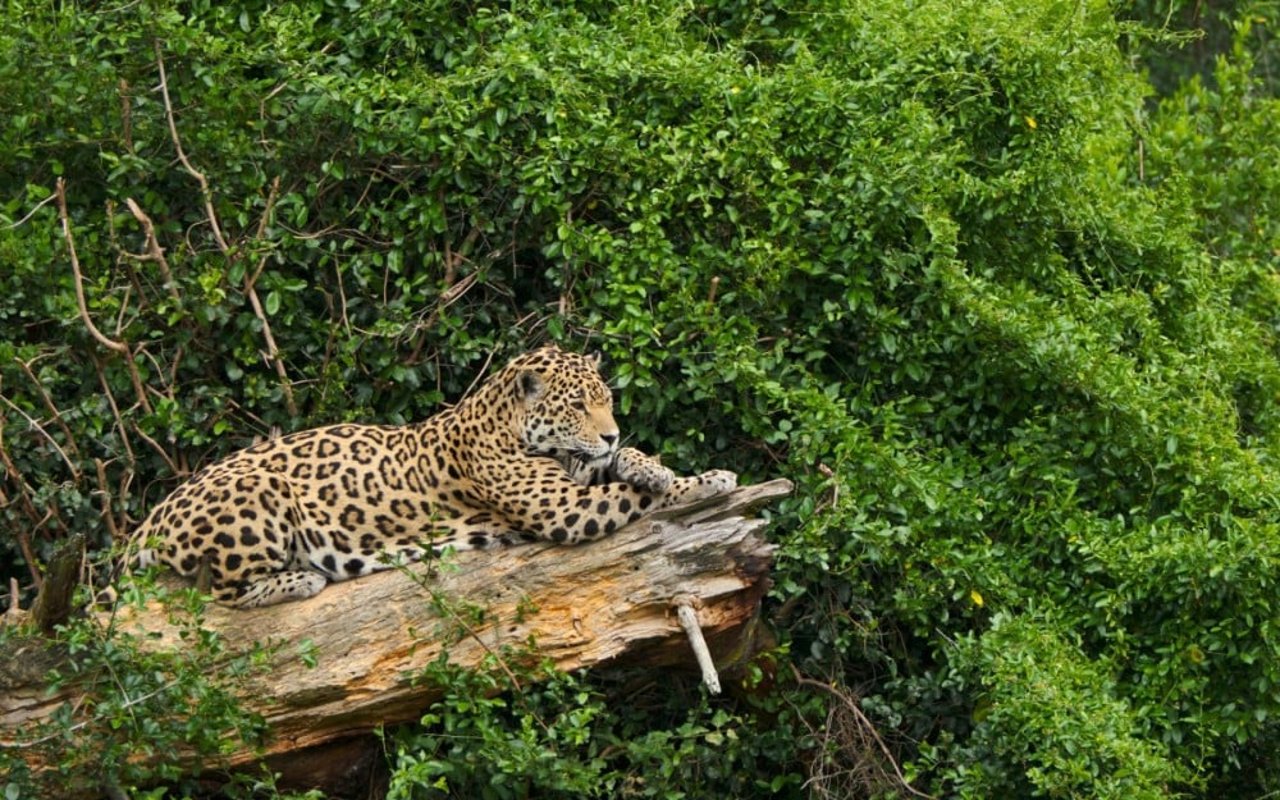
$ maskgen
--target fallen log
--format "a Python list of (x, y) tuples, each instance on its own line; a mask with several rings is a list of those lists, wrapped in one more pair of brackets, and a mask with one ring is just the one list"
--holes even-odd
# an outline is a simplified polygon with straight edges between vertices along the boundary
[[(499, 551), (456, 553), (442, 564), (430, 562), (329, 586), (310, 600), (250, 610), (207, 607), (202, 625), (223, 637), (229, 652), (246, 652), (260, 644), (278, 644), (268, 668), (251, 679), (243, 702), (266, 719), (272, 734), (263, 751), (237, 750), (226, 756), (231, 768), (267, 756), (272, 767), (289, 777), (307, 773), (306, 785), (323, 786), (337, 779), (325, 770), (344, 769), (340, 748), (378, 728), (416, 720), (440, 691), (414, 677), (446, 651), (450, 664), (473, 667), (504, 647), (533, 642), (538, 654), (566, 672), (613, 662), (701, 670), (710, 689), (717, 691), (715, 670), (752, 654), (751, 635), (767, 582), (773, 547), (759, 535), (765, 521), (750, 516), (753, 508), (791, 492), (791, 483), (778, 479), (644, 518), (604, 540), (578, 547), (535, 544)], [(21, 743), (23, 732), (75, 697), (73, 687), (48, 695), (40, 682), (29, 677), (0, 680), (0, 742)], [(124, 629), (152, 633), (151, 647), (185, 648), (170, 611), (153, 604), (116, 620)], [(692, 619), (705, 638), (705, 653), (697, 658), (685, 632)], [(36, 772), (49, 766), (35, 748), (28, 763)], [(483, 613), (450, 614), (451, 602)], [(308, 642), (306, 659), (298, 655), (301, 642)]]

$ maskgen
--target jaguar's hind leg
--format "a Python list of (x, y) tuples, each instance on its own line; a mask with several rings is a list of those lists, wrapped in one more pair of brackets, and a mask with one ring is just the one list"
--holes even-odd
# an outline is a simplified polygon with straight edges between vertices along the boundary
[(319, 593), (327, 583), (326, 577), (317, 572), (306, 570), (287, 570), (244, 578), (238, 581), (220, 586), (216, 583), (213, 588), (214, 599), (222, 604), (241, 609), (261, 607), (292, 600), (306, 599)]

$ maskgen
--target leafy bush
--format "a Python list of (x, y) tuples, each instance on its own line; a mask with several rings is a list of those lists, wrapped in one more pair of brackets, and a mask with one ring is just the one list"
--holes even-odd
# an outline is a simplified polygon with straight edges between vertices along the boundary
[[(257, 747), (268, 730), (262, 716), (244, 711), (238, 701), (247, 680), (264, 668), (270, 654), (265, 647), (245, 653), (230, 653), (219, 635), (203, 627), (203, 601), (193, 589), (169, 595), (142, 578), (128, 588), (128, 605), (151, 599), (164, 604), (178, 640), (162, 644), (130, 628), (116, 616), (79, 618), (59, 626), (51, 641), (23, 635), (13, 627), (0, 628), (0, 648), (18, 653), (29, 669), (44, 670), (50, 693), (70, 688), (73, 694), (46, 720), (26, 728), (0, 752), (0, 773), (6, 798), (54, 796), (103, 792), (132, 795), (141, 787), (161, 781), (180, 784), (185, 773), (222, 767), (226, 755), (238, 747)], [(51, 769), (33, 773), (27, 760), (32, 758)], [(148, 797), (165, 797), (164, 789), (148, 792)]]
[[(606, 351), (632, 438), (683, 470), (725, 465), (753, 479), (785, 473), (798, 493), (775, 511), (780, 658), (847, 698), (852, 686), (916, 787), (940, 796), (1147, 796), (1276, 789), (1273, 750), (1280, 702), (1274, 583), (1277, 572), (1276, 397), (1277, 110), (1270, 64), (1275, 5), (1239, 6), (1232, 43), (1205, 79), (1148, 26), (1164, 24), (1156, 8), (1054, 3), (704, 2), (470, 4), (312, 1), (284, 5), (147, 2), (106, 9), (12, 3), (0, 39), (16, 57), (0, 65), (0, 298), (0, 446), (10, 575), (23, 576), (70, 530), (118, 537), (188, 471), (261, 435), (339, 419), (414, 420), (461, 394), (481, 369), (545, 338)], [(812, 774), (848, 754), (808, 733), (834, 699), (785, 673), (763, 705), (787, 709), (765, 759), (744, 734), (712, 744), (702, 731), (770, 731), (772, 713), (742, 700), (678, 715), (631, 716), (573, 678), (554, 678), (525, 697), (445, 704), (402, 743), (399, 784), (491, 785), (496, 795), (570, 790), (662, 758), (712, 764), (693, 794), (804, 792), (741, 779), (740, 769)], [(518, 762), (530, 783), (492, 783), (552, 734), (586, 738), (548, 761)], [(1134, 56), (1160, 63), (1161, 86), (1192, 75), (1157, 102)], [(452, 725), (498, 756), (481, 764), (441, 733)], [(74, 277), (55, 190), (61, 178), (82, 280)], [(603, 757), (597, 737), (635, 754), (627, 767)]]
[(392, 771), (387, 798), (462, 797), (493, 799), (532, 797), (674, 798), (717, 796), (777, 796), (800, 787), (804, 779), (793, 769), (794, 749), (787, 728), (764, 729), (754, 718), (712, 706), (696, 685), (658, 686), (629, 687), (630, 703), (617, 702), (624, 687), (599, 678), (593, 680), (560, 673), (547, 665), (519, 669), (519, 684), (515, 672), (496, 655), (477, 672), (462, 671), (442, 660), (427, 670), (424, 678), (448, 691), (422, 718), (420, 726), (402, 729), (387, 739)]

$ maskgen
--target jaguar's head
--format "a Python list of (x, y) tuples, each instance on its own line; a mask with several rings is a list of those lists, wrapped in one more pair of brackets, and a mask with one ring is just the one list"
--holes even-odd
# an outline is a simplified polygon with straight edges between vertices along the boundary
[(546, 346), (517, 357), (507, 368), (517, 403), (524, 411), (520, 432), (521, 441), (527, 453), (562, 458), (567, 456), (593, 460), (607, 455), (616, 449), (620, 432), (612, 413), (612, 395), (599, 372), (599, 357), (565, 352), (553, 346)]

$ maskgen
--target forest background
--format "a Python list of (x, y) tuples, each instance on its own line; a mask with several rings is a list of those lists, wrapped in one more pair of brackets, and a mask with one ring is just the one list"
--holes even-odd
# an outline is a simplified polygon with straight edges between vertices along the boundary
[[(489, 676), (444, 675), (451, 693), (415, 726), (385, 734), (392, 797), (845, 797), (1271, 797), (1280, 792), (1280, 358), (1280, 122), (1278, 4), (1027, 0), (781, 3), (769, 0), (164, 2), (18, 2), (0, 18), (0, 409), (0, 569), (27, 601), (54, 546), (76, 532), (102, 553), (188, 472), (267, 434), (343, 420), (396, 423), (423, 418), (460, 396), (480, 371), (542, 340), (605, 352), (626, 435), (681, 471), (732, 467), (747, 481), (788, 476), (797, 492), (772, 511), (776, 582), (764, 610), (778, 640), (729, 699), (706, 698), (693, 676), (555, 675), (517, 695)], [(66, 717), (64, 774), (151, 798), (190, 790), (176, 766), (131, 763), (123, 755), (252, 725), (199, 661), (162, 668), (73, 624), (61, 633), (90, 669), (111, 669), (81, 728)], [(6, 798), (25, 792), (20, 763), (2, 751)], [(261, 774), (232, 785), (245, 793), (274, 791)]]

